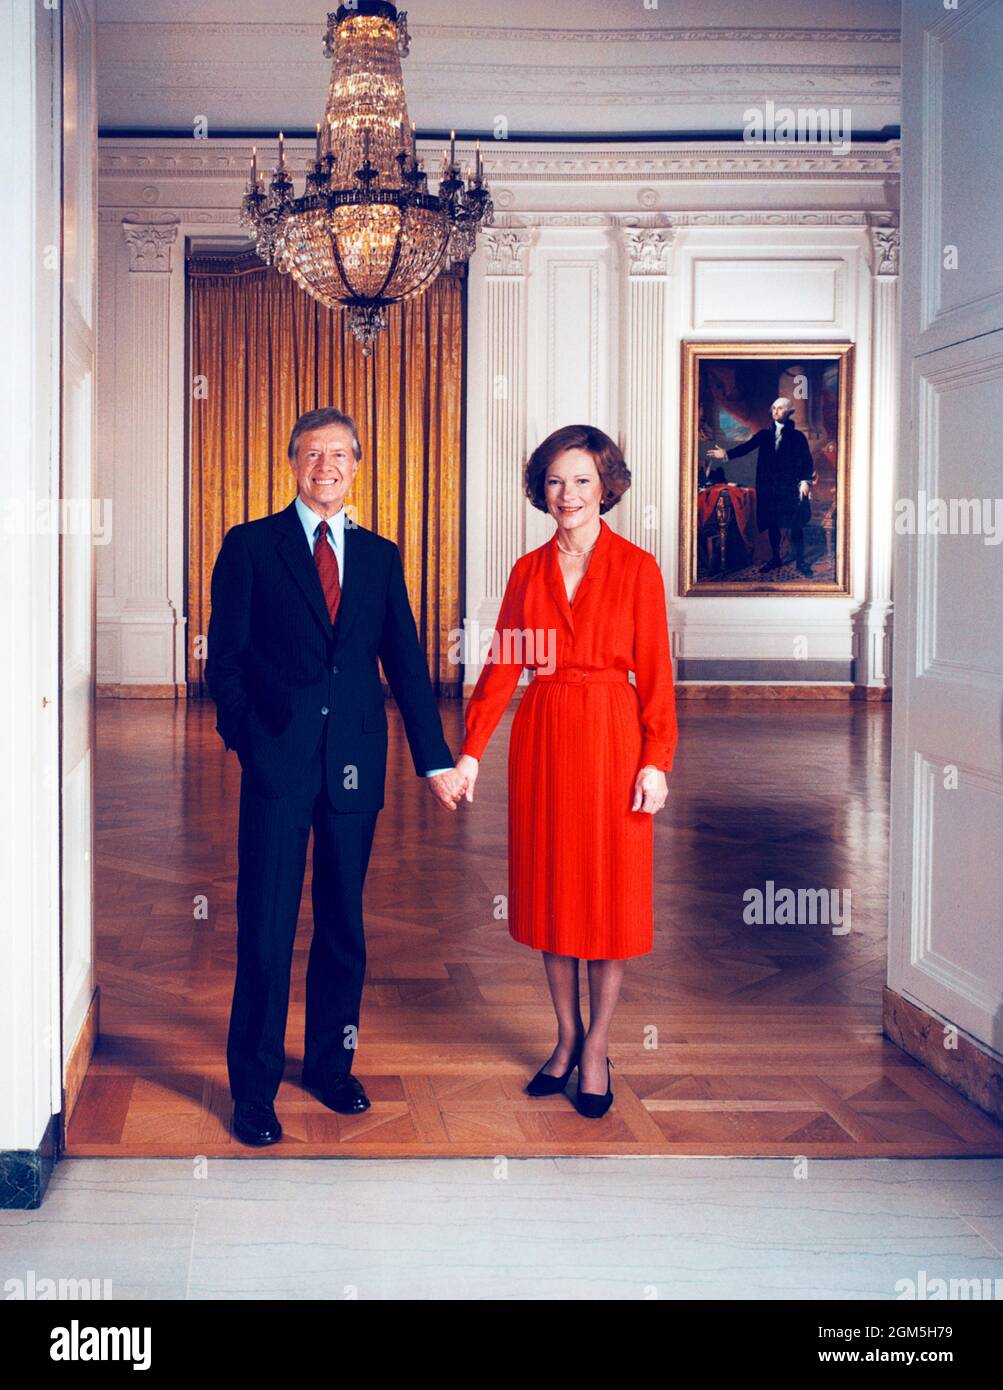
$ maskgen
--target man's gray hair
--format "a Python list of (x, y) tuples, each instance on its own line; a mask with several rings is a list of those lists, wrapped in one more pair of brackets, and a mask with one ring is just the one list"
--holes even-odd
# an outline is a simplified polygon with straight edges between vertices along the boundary
[(287, 453), (290, 460), (295, 459), (300, 438), (303, 433), (316, 429), (337, 425), (343, 426), (350, 431), (353, 443), (353, 451), (356, 461), (360, 461), (362, 454), (361, 445), (356, 425), (352, 417), (335, 408), (331, 407), (312, 410), (300, 416), (294, 425), (290, 436)]
[(784, 397), (778, 397), (772, 404), (771, 409), (778, 405), (786, 407), (788, 415), (793, 414), (794, 405), (790, 398)]

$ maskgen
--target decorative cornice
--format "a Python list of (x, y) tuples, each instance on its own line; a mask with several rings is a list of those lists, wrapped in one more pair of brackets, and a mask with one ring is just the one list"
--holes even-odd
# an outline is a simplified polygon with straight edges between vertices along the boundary
[(892, 211), (870, 212), (867, 218), (872, 254), (872, 268), (875, 276), (896, 277), (899, 272), (900, 232), (898, 214)]
[(815, 226), (838, 227), (865, 226), (867, 215), (864, 211), (807, 210), (803, 211), (725, 211), (672, 213), (671, 220), (674, 226), (722, 227), (737, 226)]
[(668, 272), (668, 255), (674, 236), (674, 229), (670, 226), (645, 227), (623, 226), (620, 231), (628, 260), (628, 273), (632, 276), (665, 276)]
[[(820, 44), (899, 44), (901, 36), (898, 28), (858, 29), (854, 28), (736, 27), (652, 27), (593, 29), (517, 28), (509, 26), (408, 24), (411, 39), (474, 42), (597, 44), (658, 44), (712, 42), (771, 44), (803, 43)], [(155, 31), (158, 51), (172, 53), (178, 40), (190, 42), (195, 28), (199, 37), (257, 39), (273, 44), (277, 38), (294, 42), (313, 41), (320, 53), (317, 23), (191, 22), (124, 21), (102, 21), (99, 26), (102, 45), (110, 50), (137, 31), (146, 47), (149, 43), (151, 30)]]
[(487, 228), (481, 234), (484, 248), (488, 258), (487, 275), (497, 275), (520, 276), (526, 273), (524, 254), (529, 245), (531, 234), (529, 230)]
[[(227, 209), (207, 209), (203, 207), (180, 207), (172, 206), (170, 212), (178, 224), (189, 223), (239, 227), (239, 208)], [(131, 224), (142, 225), (143, 212), (137, 207), (127, 207), (105, 206), (98, 209), (98, 220), (100, 224)]]
[(731, 210), (731, 211), (694, 212), (676, 211), (654, 215), (646, 222), (634, 214), (600, 213), (566, 213), (532, 212), (496, 215), (493, 230), (538, 227), (619, 227), (629, 231), (660, 231), (670, 242), (676, 230), (691, 226), (741, 227), (804, 226), (837, 227), (864, 227), (868, 225), (868, 213), (861, 210), (854, 211), (798, 210), (772, 212)]
[(127, 219), (122, 222), (124, 236), (129, 247), (131, 272), (152, 272), (171, 273), (171, 247), (177, 236), (178, 220), (156, 222)]
[[(873, 64), (754, 62), (625, 64), (610, 57), (587, 68), (587, 91), (582, 88), (582, 65), (571, 62), (517, 66), (509, 62), (424, 61), (408, 71), (408, 99), (439, 97), (447, 90), (454, 101), (504, 91), (514, 103), (528, 101), (538, 108), (586, 106), (600, 99), (604, 107), (618, 109), (671, 103), (681, 107), (721, 105), (723, 97), (733, 104), (762, 99), (763, 92), (782, 92), (786, 102), (809, 101), (815, 106), (870, 98), (882, 106), (896, 106), (900, 92), (900, 68)], [(228, 60), (198, 58), (193, 54), (184, 60), (134, 59), (119, 62), (107, 78), (109, 94), (118, 108), (125, 102), (134, 110), (143, 99), (157, 107), (166, 99), (170, 104), (182, 91), (193, 96), (211, 90), (217, 109), (252, 109), (256, 94), (264, 91), (294, 110), (303, 90), (303, 61), (294, 57), (250, 57), (238, 65)]]
[[(584, 227), (663, 228), (670, 232), (685, 227), (785, 227), (789, 226), (822, 227), (867, 227), (870, 214), (864, 211), (731, 211), (653, 213), (644, 221), (644, 214), (602, 212), (560, 213), (548, 212), (496, 213), (493, 226), (480, 234), (484, 237), (504, 231), (548, 227)], [(237, 209), (172, 208), (178, 223), (211, 226), (238, 226)], [(138, 208), (124, 213), (121, 208), (101, 207), (97, 216), (101, 224), (142, 224), (143, 214)]]
[[(746, 144), (738, 147), (732, 142), (660, 149), (617, 146), (583, 151), (581, 146), (553, 146), (541, 151), (498, 142), (484, 149), (485, 176), (513, 183), (648, 183), (698, 179), (727, 180), (814, 175), (833, 181), (843, 178), (897, 178), (900, 170), (900, 143), (893, 141), (874, 145), (853, 146), (845, 154), (824, 146), (804, 147)], [(103, 136), (99, 142), (99, 175), (104, 180), (141, 177), (148, 186), (150, 180), (247, 180), (248, 149), (228, 142), (213, 147), (209, 141), (160, 143), (137, 148), (134, 140)], [(311, 156), (311, 141), (286, 141), (286, 159), (295, 179), (304, 179)], [(433, 160), (441, 152), (436, 144), (418, 142), (419, 157)], [(259, 144), (259, 164), (268, 168), (275, 152), (266, 144)]]
[(861, 177), (897, 177), (900, 170), (900, 147), (895, 141), (866, 153), (853, 146), (854, 152), (843, 154), (821, 147), (781, 150), (776, 147), (746, 145), (737, 151), (733, 145), (728, 152), (691, 147), (685, 152), (633, 155), (620, 152), (563, 154), (556, 152), (552, 157), (507, 152), (502, 157), (495, 148), (484, 151), (484, 175), (502, 177), (508, 182), (574, 183), (579, 182), (636, 183), (640, 180), (668, 182), (695, 179), (728, 180), (816, 174), (828, 180)]
[(496, 28), (455, 25), (418, 25), (410, 26), (410, 32), (420, 38), (459, 39), (481, 42), (493, 40), (513, 42), (621, 43), (726, 42), (774, 44), (799, 42), (870, 43), (899, 44), (901, 37), (900, 29), (838, 29), (710, 27), (685, 27), (586, 29)]

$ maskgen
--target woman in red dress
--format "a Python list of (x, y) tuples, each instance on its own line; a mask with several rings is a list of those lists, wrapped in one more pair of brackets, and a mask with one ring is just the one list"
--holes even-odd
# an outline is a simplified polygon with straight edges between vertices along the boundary
[[(525, 469), (525, 489), (533, 505), (553, 516), (557, 529), (549, 542), (517, 559), (506, 585), (491, 651), (466, 709), (466, 734), (457, 768), (467, 779), (466, 799), (472, 800), (479, 761), (525, 667), (535, 671), (512, 722), (508, 762), (509, 931), (516, 940), (542, 951), (557, 1022), (557, 1046), (526, 1088), (532, 1096), (563, 1091), (576, 1065), (580, 1075), (575, 1103), (581, 1114), (599, 1118), (612, 1104), (607, 1041), (627, 959), (647, 953), (653, 945), (653, 816), (664, 805), (677, 736), (673, 681), (662, 576), (653, 555), (614, 533), (601, 516), (619, 501), (631, 479), (617, 444), (591, 426), (568, 426), (553, 433), (535, 450)], [(578, 961), (587, 960), (590, 1008), (588, 1029), (581, 1018)]]

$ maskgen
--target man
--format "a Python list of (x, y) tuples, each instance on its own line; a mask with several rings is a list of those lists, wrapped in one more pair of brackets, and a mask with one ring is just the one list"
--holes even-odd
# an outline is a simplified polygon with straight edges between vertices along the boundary
[(795, 428), (793, 422), (793, 402), (788, 398), (778, 398), (771, 406), (772, 425), (757, 432), (748, 440), (726, 451), (717, 445), (707, 451), (708, 456), (721, 460), (737, 458), (758, 449), (756, 468), (756, 508), (758, 529), (768, 531), (772, 554), (771, 559), (760, 566), (760, 572), (769, 572), (783, 566), (780, 553), (782, 529), (788, 529), (798, 571), (809, 578), (812, 572), (804, 558), (804, 524), (810, 514), (810, 484), (814, 476), (814, 464), (806, 436)]
[(312, 893), (314, 929), (307, 970), (303, 1083), (338, 1113), (357, 1113), (370, 1107), (364, 1088), (351, 1074), (366, 960), (361, 897), (378, 813), (383, 806), (388, 724), (376, 658), (380, 659), (402, 715), (414, 767), (443, 806), (453, 811), (467, 783), (454, 771), (407, 596), (400, 553), (396, 545), (346, 519), (344, 503), (362, 456), (354, 420), (336, 409), (320, 409), (299, 417), (289, 439), (288, 458), (298, 487), (295, 501), (278, 513), (233, 527), (226, 533), (212, 574), (206, 681), (217, 708), (217, 731), (241, 763), (237, 898), (237, 966), (227, 1050), (235, 1136), (245, 1144), (270, 1145), (283, 1135), (272, 1104), (284, 1071), (284, 1043), (292, 956), (310, 829), (314, 834)]

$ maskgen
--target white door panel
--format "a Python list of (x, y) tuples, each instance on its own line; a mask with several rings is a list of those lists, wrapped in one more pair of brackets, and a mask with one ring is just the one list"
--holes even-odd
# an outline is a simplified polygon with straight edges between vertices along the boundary
[[(1003, 1052), (1003, 545), (997, 540), (1003, 517), (1003, 455), (995, 438), (1003, 389), (1003, 204), (997, 172), (1001, 154), (996, 95), (1003, 42), (1003, 0), (964, 0), (958, 11), (945, 11), (941, 0), (912, 0), (903, 7), (903, 107), (901, 428), (897, 497), (914, 508), (911, 531), (895, 536), (895, 660), (893, 724), (889, 987)], [(957, 245), (957, 269), (942, 252)]]

